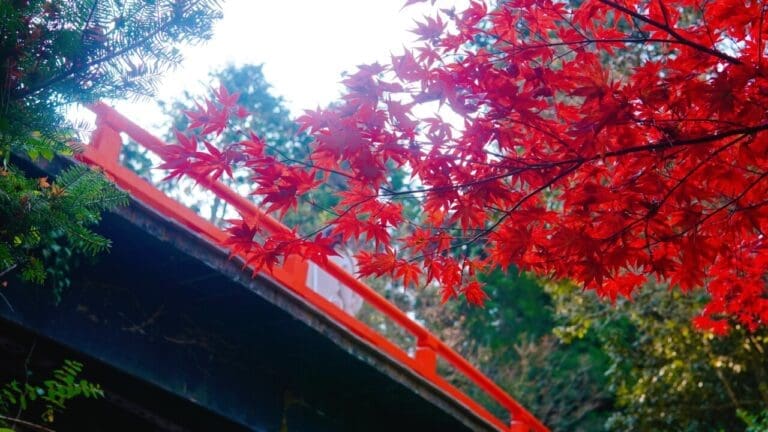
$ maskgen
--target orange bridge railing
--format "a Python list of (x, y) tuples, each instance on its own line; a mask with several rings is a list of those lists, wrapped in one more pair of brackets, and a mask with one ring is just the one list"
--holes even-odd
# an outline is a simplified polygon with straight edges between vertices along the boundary
[[(326, 264), (315, 264), (359, 295), (370, 305), (413, 335), (416, 345), (412, 355), (378, 333), (307, 286), (308, 263), (299, 259), (289, 259), (283, 264), (264, 274), (284, 288), (299, 296), (352, 333), (374, 346), (406, 367), (414, 371), (433, 385), (452, 397), (499, 430), (514, 432), (544, 432), (549, 430), (514, 399), (465, 359), (379, 294), (338, 265), (329, 260)], [(122, 145), (121, 133), (125, 133), (143, 147), (162, 157), (165, 143), (140, 127), (103, 102), (89, 107), (97, 116), (96, 122), (97, 128), (93, 135), (91, 144), (78, 158), (88, 164), (98, 166), (120, 187), (130, 193), (133, 197), (219, 246), (227, 237), (226, 233), (188, 208), (166, 195), (119, 162)], [(221, 182), (205, 177), (192, 178), (238, 210), (243, 218), (259, 220), (268, 232), (280, 232), (286, 229), (284, 225), (264, 213), (255, 205)], [(509, 419), (499, 419), (440, 375), (436, 367), (440, 357), (490, 396), (509, 412)]]

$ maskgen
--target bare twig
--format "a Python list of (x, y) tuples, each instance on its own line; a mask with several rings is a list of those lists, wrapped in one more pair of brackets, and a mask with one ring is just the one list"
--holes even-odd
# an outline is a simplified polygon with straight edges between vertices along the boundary
[(2, 277), (13, 270), (17, 267), (17, 264), (14, 264), (1, 271), (0, 272), (0, 277)]
[(44, 432), (55, 432), (55, 430), (46, 427), (38, 424), (18, 419), (9, 417), (8, 416), (0, 415), (0, 419), (20, 425), (24, 426), (31, 429)]

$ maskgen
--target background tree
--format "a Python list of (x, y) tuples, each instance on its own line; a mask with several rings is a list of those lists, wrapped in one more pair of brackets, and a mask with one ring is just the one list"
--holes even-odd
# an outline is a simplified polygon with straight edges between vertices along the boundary
[(555, 332), (567, 342), (584, 338), (597, 341), (599, 348), (610, 361), (605, 375), (606, 383), (615, 396), (616, 408), (606, 423), (607, 430), (674, 430), (687, 431), (710, 430), (744, 430), (747, 425), (741, 412), (760, 413), (768, 404), (768, 387), (766, 381), (768, 362), (765, 355), (768, 339), (764, 329), (753, 333), (738, 325), (726, 336), (718, 337), (709, 332), (699, 332), (690, 328), (690, 321), (707, 301), (703, 294), (686, 295), (662, 285), (651, 285), (638, 292), (631, 301), (622, 299), (614, 306), (602, 302), (593, 294), (574, 300), (574, 285), (554, 284), (547, 288), (553, 297), (560, 326)]
[[(541, 284), (531, 277), (512, 270), (508, 273), (497, 271), (481, 277), (489, 296), (484, 308), (478, 308), (463, 302), (441, 303), (439, 290), (433, 287), (419, 293), (414, 310), (416, 318), (424, 322), (427, 327), (478, 367), (554, 431), (601, 431), (605, 422), (613, 412), (614, 395), (609, 386), (608, 370), (609, 360), (596, 338), (591, 335), (577, 340), (561, 341), (554, 333), (557, 324), (553, 300)], [(483, 392), (469, 385), (464, 377), (446, 370), (447, 378), (502, 417), (506, 414), (503, 409), (494, 405)]]
[[(634, 295), (632, 300), (620, 299), (612, 306), (591, 293), (577, 295), (578, 287), (565, 283), (543, 285), (529, 276), (498, 272), (481, 276), (489, 295), (484, 308), (477, 308), (462, 302), (441, 303), (438, 290), (433, 287), (419, 293), (413, 312), (416, 317), (516, 398), (554, 431), (636, 430), (641, 431), (672, 430), (688, 431), (709, 430), (762, 430), (766, 397), (768, 365), (765, 358), (767, 339), (764, 330), (750, 332), (738, 325), (725, 337), (692, 329), (690, 323), (707, 300), (703, 293), (687, 295), (658, 284), (650, 285)], [(461, 376), (447, 369), (442, 372), (454, 383), (501, 416), (505, 413)]]

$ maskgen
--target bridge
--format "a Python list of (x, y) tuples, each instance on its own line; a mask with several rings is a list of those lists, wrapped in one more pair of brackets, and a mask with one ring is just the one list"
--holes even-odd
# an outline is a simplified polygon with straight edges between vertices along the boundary
[[(542, 432), (548, 429), (515, 400), (470, 363), (371, 288), (333, 262), (315, 264), (413, 337), (413, 346), (401, 347), (306, 286), (308, 262), (293, 258), (269, 271), (253, 272), (222, 246), (227, 234), (120, 164), (122, 133), (162, 158), (166, 144), (102, 102), (91, 107), (97, 116), (92, 142), (78, 158), (82, 162), (102, 169), (105, 175), (130, 194), (131, 204), (107, 214), (97, 230), (113, 241), (111, 252), (77, 268), (61, 305), (53, 305), (45, 293), (14, 283), (3, 291), (12, 307), (0, 309), (0, 348), (5, 369), (45, 367), (54, 358), (81, 359), (90, 377), (107, 389), (105, 400), (75, 406), (63, 414), (62, 424), (75, 430), (140, 430), (377, 431), (381, 430)], [(222, 183), (200, 176), (193, 179), (235, 208), (245, 218), (258, 221), (270, 233), (288, 229)], [(443, 377), (446, 368), (460, 374), (507, 414), (502, 419)], [(53, 175), (74, 161), (57, 158), (50, 163), (19, 161), (31, 175)]]

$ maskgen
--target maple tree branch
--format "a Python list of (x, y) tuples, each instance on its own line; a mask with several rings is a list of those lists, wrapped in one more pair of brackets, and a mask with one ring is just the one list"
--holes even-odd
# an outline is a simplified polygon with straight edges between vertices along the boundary
[[(642, 151), (650, 151), (679, 146), (702, 144), (711, 142), (735, 135), (740, 135), (714, 152), (708, 159), (712, 158), (716, 155), (745, 138), (758, 132), (768, 129), (768, 123), (758, 125), (705, 136), (668, 142), (659, 143), (643, 146), (630, 147), (601, 155), (596, 155), (589, 158), (575, 159), (557, 162), (553, 164), (543, 164), (540, 168), (551, 168), (565, 164), (572, 164), (574, 165), (564, 170), (541, 186), (532, 191), (521, 199), (492, 225), (474, 236), (468, 241), (453, 245), (448, 249), (452, 250), (470, 245), (494, 231), (500, 224), (529, 199), (551, 186), (586, 163), (607, 157), (615, 157)], [(401, 191), (396, 194), (420, 193), (461, 188), (467, 187), (511, 175), (515, 173), (506, 173), (501, 175), (484, 178), (465, 184), (448, 186), (412, 191)], [(766, 171), (741, 194), (722, 207), (709, 214), (695, 226), (699, 226), (716, 213), (729, 206), (745, 194), (761, 180), (768, 175)], [(421, 255), (411, 259), (416, 261), (423, 259), (426, 255)], [(694, 171), (706, 161), (703, 161), (688, 174), (686, 178)], [(690, 230), (690, 228), (679, 234), (681, 235)], [(679, 184), (672, 189), (678, 188)], [(638, 221), (647, 220), (643, 218)]]
[(339, 217), (339, 214), (333, 210), (329, 208), (324, 207), (317, 203), (315, 199), (301, 195), (299, 199), (307, 203), (313, 207), (319, 210), (327, 213), (335, 217)]
[(392, 191), (378, 194), (376, 197), (393, 197), (405, 195), (414, 195), (423, 193), (438, 192), (444, 192), (459, 189), (463, 189), (485, 183), (492, 181), (502, 179), (517, 174), (521, 172), (518, 168), (513, 171), (507, 172), (493, 176), (485, 177), (465, 183), (457, 184), (453, 184), (445, 186), (437, 186), (426, 188), (412, 190)]
[(664, 204), (678, 188), (685, 184), (690, 177), (699, 169), (708, 163), (719, 154), (749, 136), (750, 135), (742, 135), (730, 141), (713, 152), (701, 161), (689, 171), (671, 188), (667, 192), (658, 203), (654, 203), (653, 208), (648, 210), (643, 216), (634, 220), (615, 233), (608, 237), (601, 239), (603, 241), (611, 241), (615, 239), (628, 231), (637, 224), (646, 221), (646, 237), (647, 235), (647, 223), (652, 217), (658, 213)]
[(372, 195), (351, 205), (346, 209), (337, 215), (335, 219), (331, 221), (317, 229), (296, 239), (308, 239), (327, 229), (331, 227), (335, 224), (343, 217), (350, 213), (354, 209), (369, 201), (378, 197), (377, 195)]
[(654, 38), (620, 38), (594, 39), (586, 38), (582, 40), (555, 42), (532, 45), (525, 45), (515, 46), (515, 51), (524, 51), (530, 49), (536, 49), (563, 46), (580, 45), (610, 43), (636, 43), (640, 44), (649, 43), (682, 43), (677, 40), (672, 39)]
[(758, 35), (756, 55), (757, 59), (757, 69), (760, 70), (762, 65), (763, 49), (763, 31), (764, 19), (766, 11), (766, 5), (761, 2), (761, 6), (762, 6), (760, 14), (758, 30)]
[(736, 212), (753, 210), (760, 207), (764, 206), (768, 203), (768, 199), (766, 199), (744, 207), (740, 207), (733, 210), (734, 214)]
[[(293, 158), (276, 146), (275, 145), (264, 142), (264, 146), (274, 151), (284, 159), (280, 162), (286, 162), (305, 167), (305, 168), (314, 169), (325, 172), (338, 175), (351, 180), (356, 180), (357, 178), (353, 175), (336, 169), (319, 166), (310, 161), (305, 161)], [(243, 130), (239, 132), (244, 136), (247, 136)], [(383, 190), (390, 192), (389, 189), (382, 187)]]
[(343, 177), (354, 180), (356, 177), (350, 174), (340, 171), (329, 168), (323, 167), (318, 166), (311, 162), (306, 162), (302, 160), (293, 158), (288, 155), (279, 148), (272, 144), (267, 144), (265, 141), (264, 146), (271, 149), (284, 159), (280, 162), (287, 162), (302, 166), (311, 169), (315, 169), (326, 172), (336, 174)]
[(677, 40), (682, 44), (711, 55), (736, 65), (743, 65), (743, 62), (736, 58), (713, 48), (707, 47), (684, 37), (668, 24), (660, 23), (645, 16), (611, 0), (599, 0), (601, 3), (627, 14), (650, 25), (666, 32), (672, 37)]
[(660, 123), (668, 123), (670, 124), (691, 122), (692, 123), (705, 123), (718, 124), (742, 128), (748, 127), (744, 123), (712, 118), (683, 117), (682, 118), (666, 119), (635, 120), (636, 123), (641, 124), (647, 124), (653, 126), (655, 126)]
[[(507, 210), (503, 210), (504, 214), (489, 227), (483, 230), (471, 238), (467, 241), (450, 246), (447, 250), (454, 250), (474, 243), (493, 232), (503, 221), (509, 217), (526, 202), (533, 197), (537, 195), (580, 167), (584, 163), (574, 163), (574, 165), (564, 170), (556, 176), (549, 180), (544, 184), (538, 187), (517, 201), (513, 207)], [(426, 253), (412, 258), (408, 261), (418, 261), (426, 257)], [(439, 251), (434, 251), (431, 255), (436, 255)]]
[(554, 185), (557, 182), (576, 170), (584, 164), (582, 163), (576, 163), (571, 167), (565, 169), (559, 174), (532, 191), (522, 198), (510, 209), (505, 211), (505, 214), (495, 222), (485, 231), (476, 235), (470, 243), (488, 234), (494, 230), (507, 218), (515, 211), (531, 198)]
[(768, 123), (763, 123), (756, 125), (697, 137), (670, 141), (662, 141), (652, 144), (637, 146), (633, 146), (592, 156), (585, 159), (571, 159), (554, 163), (558, 165), (572, 163), (580, 160), (588, 162), (605, 158), (622, 156), (634, 153), (659, 150), (683, 146), (704, 144), (709, 143), (733, 136), (738, 135), (752, 135), (763, 131), (768, 130)]
[(707, 18), (701, 1), (696, 4), (696, 9), (698, 13), (701, 17), (702, 23), (706, 30), (707, 36), (711, 44), (714, 46), (717, 40), (714, 38), (712, 30), (706, 18)]
[(656, 142), (652, 144), (628, 147), (621, 149), (586, 157), (574, 158), (558, 161), (534, 163), (529, 163), (523, 160), (508, 158), (508, 160), (526, 165), (520, 168), (513, 168), (509, 171), (496, 175), (482, 178), (465, 183), (411, 190), (391, 191), (380, 193), (375, 197), (392, 197), (434, 192), (443, 192), (452, 190), (463, 189), (518, 174), (528, 170), (546, 169), (564, 165), (577, 164), (582, 164), (611, 157), (618, 157), (641, 152), (647, 152), (691, 145), (697, 145), (709, 143), (737, 135), (746, 137), (768, 129), (768, 123), (761, 124), (692, 138)]
[[(739, 194), (735, 197), (731, 199), (723, 205), (717, 208), (710, 213), (706, 215), (696, 224), (682, 231), (671, 236), (666, 236), (665, 238), (657, 240), (654, 245), (662, 242), (669, 241), (674, 238), (682, 237), (695, 228), (703, 226), (705, 222), (717, 214), (726, 209), (739, 200), (744, 196), (753, 188), (767, 177), (768, 177), (768, 170), (760, 175)], [(734, 211), (740, 210), (739, 208)]]

